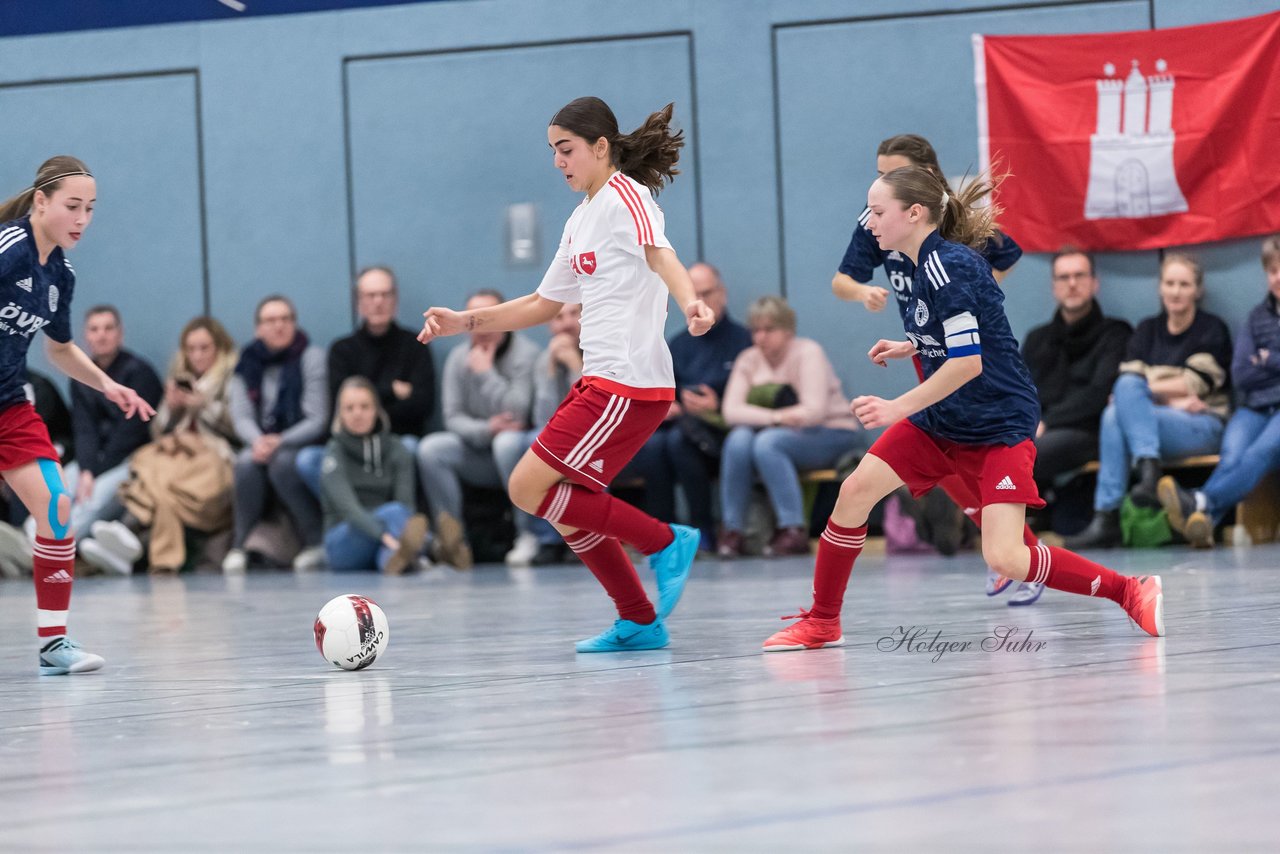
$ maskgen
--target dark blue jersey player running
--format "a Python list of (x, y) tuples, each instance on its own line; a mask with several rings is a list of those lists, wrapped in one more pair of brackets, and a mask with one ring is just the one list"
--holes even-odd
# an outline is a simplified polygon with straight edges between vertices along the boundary
[(867, 354), (874, 363), (920, 355), (924, 381), (893, 400), (864, 395), (853, 400), (852, 409), (865, 428), (888, 427), (844, 482), (817, 551), (812, 610), (801, 612), (800, 621), (766, 639), (765, 652), (812, 649), (843, 644), (840, 615), (851, 569), (865, 541), (868, 513), (882, 498), (905, 484), (919, 496), (947, 477), (958, 476), (978, 493), (983, 526), (982, 555), (992, 569), (1014, 580), (1032, 580), (1066, 592), (1112, 599), (1150, 635), (1164, 635), (1161, 582), (1159, 576), (1126, 577), (1066, 550), (1022, 542), (1026, 506), (1042, 506), (1032, 474), (1036, 450), (1032, 440), (1040, 414), (1037, 396), (1003, 312), (1002, 296), (986, 263), (974, 249), (991, 236), (993, 208), (977, 206), (994, 187), (989, 180), (974, 181), (955, 196), (937, 175), (924, 167), (906, 166), (883, 174), (869, 189), (867, 226), (883, 249), (900, 251), (917, 267), (911, 283), (913, 301), (904, 323), (908, 341), (878, 341)]
[(76, 274), (62, 253), (76, 245), (91, 222), (97, 187), (87, 167), (75, 158), (60, 155), (43, 163), (30, 187), (0, 205), (0, 369), (0, 474), (34, 517), (38, 526), (33, 558), (39, 643), (39, 669), (42, 676), (95, 671), (105, 663), (100, 656), (86, 652), (65, 633), (74, 572), (75, 538), (69, 527), (71, 497), (46, 427), (24, 395), (27, 351), (36, 332), (45, 332), (48, 360), (69, 377), (101, 392), (127, 415), (149, 420), (155, 412), (132, 390), (113, 381), (71, 340), (70, 309)]

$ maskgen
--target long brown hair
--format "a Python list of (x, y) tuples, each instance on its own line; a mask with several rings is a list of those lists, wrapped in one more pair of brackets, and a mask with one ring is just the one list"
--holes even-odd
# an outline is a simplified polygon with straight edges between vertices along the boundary
[(621, 134), (615, 114), (603, 100), (589, 96), (575, 99), (558, 111), (549, 124), (564, 128), (593, 144), (602, 137), (608, 142), (612, 164), (620, 171), (657, 193), (680, 172), (674, 167), (679, 158), (679, 150), (684, 144), (683, 131), (672, 131), (670, 127), (674, 104), (670, 103), (660, 110), (649, 115), (641, 126), (629, 134)]
[(877, 156), (901, 156), (905, 157), (914, 164), (928, 168), (936, 174), (942, 177), (943, 171), (939, 163), (935, 149), (928, 140), (921, 136), (914, 134), (899, 134), (883, 140), (879, 145), (877, 151)]
[(963, 189), (953, 194), (940, 176), (923, 166), (905, 166), (889, 172), (879, 178), (891, 188), (894, 197), (908, 207), (919, 203), (928, 213), (929, 221), (936, 224), (942, 237), (980, 251), (997, 232), (994, 220), (1002, 210), (995, 204), (980, 204), (998, 185), (1004, 176), (993, 179), (989, 173), (982, 173), (964, 185)]
[(85, 164), (77, 158), (67, 155), (59, 155), (48, 159), (41, 165), (31, 186), (0, 204), (0, 222), (7, 222), (24, 216), (31, 210), (36, 190), (49, 196), (61, 186), (63, 179), (75, 175), (92, 176)]

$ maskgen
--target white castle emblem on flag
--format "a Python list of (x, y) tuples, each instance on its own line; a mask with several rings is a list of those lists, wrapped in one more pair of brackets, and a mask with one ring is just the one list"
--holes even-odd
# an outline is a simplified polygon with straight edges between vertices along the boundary
[(1104, 69), (1108, 79), (1096, 80), (1098, 97), (1097, 128), (1091, 139), (1090, 173), (1085, 208), (1085, 219), (1140, 218), (1186, 212), (1189, 206), (1178, 184), (1173, 162), (1174, 132), (1172, 127), (1173, 75), (1166, 74), (1167, 64), (1163, 59), (1156, 61), (1157, 74), (1147, 77), (1142, 74), (1136, 59), (1126, 80), (1114, 79), (1115, 66), (1108, 62)]

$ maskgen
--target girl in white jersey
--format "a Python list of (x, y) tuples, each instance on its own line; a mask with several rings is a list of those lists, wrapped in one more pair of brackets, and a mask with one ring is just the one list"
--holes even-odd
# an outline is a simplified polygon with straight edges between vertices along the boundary
[(91, 222), (97, 184), (85, 165), (75, 157), (57, 156), (42, 164), (31, 187), (0, 205), (0, 292), (9, 303), (0, 311), (0, 474), (34, 517), (37, 526), (33, 562), (40, 647), (39, 666), (42, 676), (95, 671), (105, 662), (68, 638), (66, 626), (74, 572), (75, 542), (69, 523), (71, 504), (56, 450), (52, 446), (46, 426), (23, 395), (26, 354), (35, 331), (44, 329), (48, 359), (67, 376), (98, 390), (129, 416), (149, 420), (155, 411), (132, 390), (113, 381), (72, 342), (69, 313), (76, 275), (62, 253), (74, 247)]
[[(420, 341), (470, 330), (510, 331), (548, 322), (565, 303), (582, 303), (583, 375), (513, 472), (507, 489), (517, 507), (549, 520), (612, 596), (620, 616), (611, 628), (576, 645), (579, 653), (662, 648), (669, 642), (664, 622), (680, 597), (699, 542), (696, 529), (664, 524), (603, 491), (665, 418), (674, 395), (673, 363), (663, 335), (668, 292), (682, 309), (692, 335), (703, 335), (715, 322), (714, 312), (695, 297), (688, 273), (665, 237), (663, 213), (652, 198), (674, 174), (683, 133), (670, 130), (672, 104), (653, 114), (632, 134), (621, 134), (613, 111), (599, 98), (574, 99), (554, 116), (547, 131), (554, 162), (571, 189), (587, 194), (566, 225), (557, 254), (536, 292), (495, 306), (461, 312), (435, 307), (427, 310)], [(621, 543), (626, 542), (648, 557), (657, 579), (660, 601), (655, 611)]]

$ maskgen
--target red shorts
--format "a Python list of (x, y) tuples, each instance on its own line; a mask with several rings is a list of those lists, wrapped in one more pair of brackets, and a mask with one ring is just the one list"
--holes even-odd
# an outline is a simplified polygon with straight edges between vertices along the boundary
[(35, 411), (31, 403), (24, 401), (0, 410), (0, 472), (12, 470), (39, 459), (50, 459), (56, 462), (61, 458), (53, 446), (46, 425)]
[(588, 377), (576, 383), (532, 445), (532, 451), (567, 478), (596, 492), (602, 492), (664, 421), (670, 408), (670, 400), (640, 400), (617, 394), (593, 384)]
[(872, 446), (868, 452), (887, 463), (917, 497), (926, 493), (941, 481), (953, 476), (961, 482), (949, 481), (947, 485), (967, 486), (965, 499), (977, 499), (977, 507), (1003, 503), (1024, 504), (1035, 509), (1046, 505), (1039, 495), (1033, 476), (1036, 449), (1030, 438), (1012, 446), (998, 445), (963, 445), (928, 434), (906, 419), (892, 425)]

